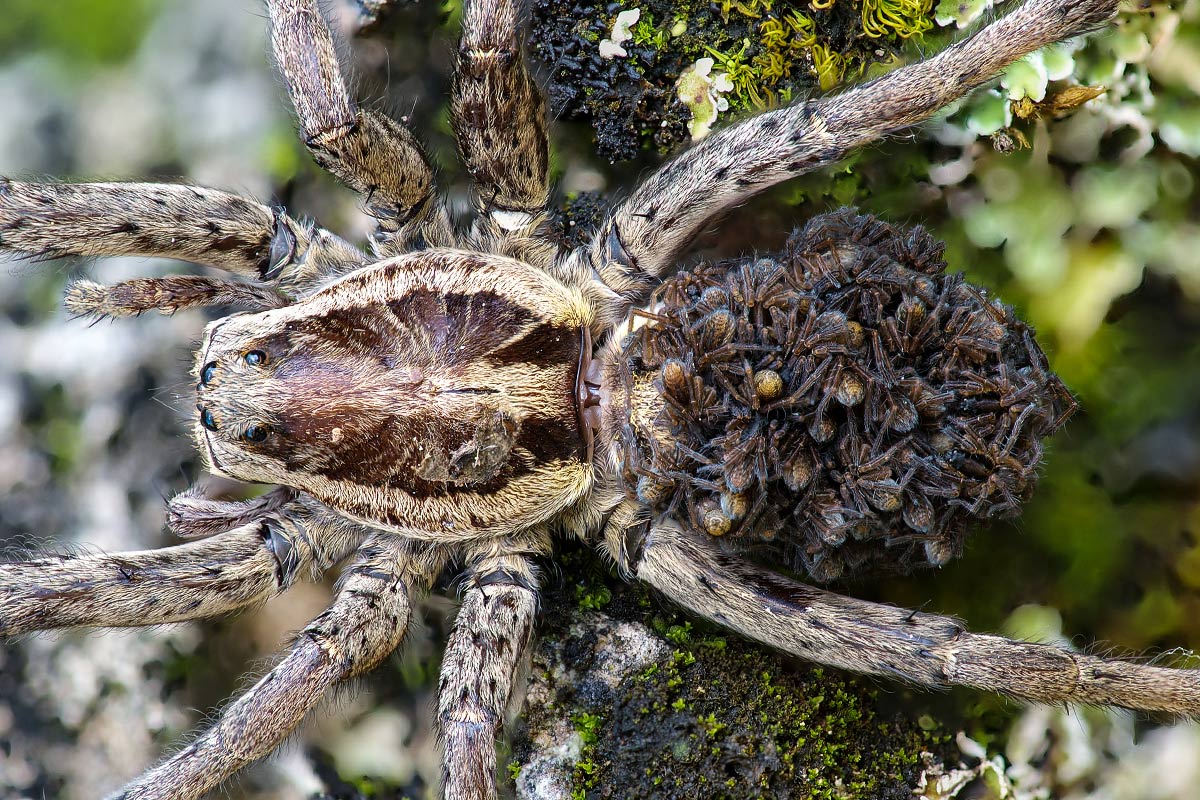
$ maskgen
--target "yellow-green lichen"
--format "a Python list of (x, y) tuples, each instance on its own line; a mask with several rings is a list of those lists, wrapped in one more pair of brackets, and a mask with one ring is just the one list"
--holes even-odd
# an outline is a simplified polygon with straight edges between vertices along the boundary
[(862, 23), (864, 32), (868, 36), (875, 38), (894, 36), (905, 38), (921, 35), (933, 28), (931, 14), (932, 0), (861, 0)]
[(893, 59), (905, 40), (932, 29), (931, 0), (871, 0), (865, 3), (782, 0), (640, 0), (636, 6), (592, 6), (585, 0), (539, 0), (533, 10), (549, 28), (548, 40), (533, 45), (555, 74), (551, 92), (567, 116), (575, 116), (582, 107), (596, 120), (599, 150), (610, 158), (629, 158), (645, 144), (664, 151), (686, 139), (702, 138), (727, 111), (733, 115), (767, 109), (859, 78), (871, 64)]

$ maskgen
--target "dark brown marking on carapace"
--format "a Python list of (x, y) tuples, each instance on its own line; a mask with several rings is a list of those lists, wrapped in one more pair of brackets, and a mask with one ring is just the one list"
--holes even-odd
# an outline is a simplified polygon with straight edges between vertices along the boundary
[[(297, 468), (331, 480), (367, 486), (398, 488), (418, 499), (468, 493), (491, 494), (540, 465), (580, 458), (581, 448), (574, 426), (557, 418), (531, 417), (512, 425), (508, 457), (483, 480), (468, 482), (457, 481), (453, 466), (455, 456), (475, 446), (495, 446), (495, 426), (489, 417), (466, 421), (431, 412), (418, 415), (340, 415), (340, 443), (319, 453), (306, 453), (298, 460)], [(309, 416), (304, 437), (327, 438), (333, 429), (318, 431), (331, 423)], [(278, 458), (287, 454), (276, 452)]]
[(575, 406), (577, 431), (585, 454), (585, 461), (590, 463), (594, 455), (595, 441), (600, 432), (601, 403), (601, 371), (592, 351), (592, 340), (589, 327), (585, 325), (580, 328), (578, 335), (579, 348), (572, 391), (572, 396)]
[[(321, 314), (294, 320), (289, 326), (291, 343), (300, 351), (334, 347), (347, 356), (372, 359), (386, 367), (415, 365), (434, 370), (480, 361), (509, 346), (523, 353), (521, 361), (569, 363), (575, 358), (569, 333), (557, 348), (548, 346), (555, 342), (554, 331), (538, 330), (550, 323), (539, 323), (535, 313), (494, 292), (444, 293), (421, 287), (384, 303), (331, 309)], [(514, 357), (501, 354), (499, 358), (511, 363)], [(520, 344), (528, 336), (534, 337), (525, 347)]]
[(573, 459), (581, 461), (583, 454), (583, 446), (573, 421), (567, 417), (533, 417), (524, 421), (517, 439), (517, 445), (533, 454), (535, 460), (540, 464)]
[(537, 319), (533, 312), (492, 291), (464, 293), (441, 293), (422, 288), (408, 292), (402, 297), (389, 301), (388, 308), (402, 327), (423, 330), (430, 350), (437, 362), (447, 365), (474, 361), (484, 357), (523, 334)]
[(418, 339), (423, 350), (429, 352), (435, 362), (445, 365), (474, 361), (508, 343), (517, 341), (530, 327), (541, 322), (536, 313), (497, 292), (489, 291), (467, 292), (444, 292), (425, 287), (411, 289), (400, 296), (380, 304), (342, 308), (322, 316), (315, 316), (304, 326), (309, 334), (320, 335), (323, 331), (323, 320), (348, 323), (339, 327), (339, 333), (372, 349), (380, 349), (369, 340), (368, 332), (410, 340)]
[(550, 322), (543, 322), (534, 326), (518, 338), (512, 339), (488, 355), (487, 359), (499, 365), (526, 364), (541, 368), (568, 365), (577, 361), (579, 348), (579, 334), (575, 328)]
[(365, 358), (373, 357), (380, 358), (395, 351), (397, 344), (395, 324), (384, 318), (379, 306), (367, 306), (360, 308), (333, 308), (322, 314), (298, 319), (290, 326), (291, 342), (300, 351), (316, 351), (323, 347), (335, 346), (345, 356)]

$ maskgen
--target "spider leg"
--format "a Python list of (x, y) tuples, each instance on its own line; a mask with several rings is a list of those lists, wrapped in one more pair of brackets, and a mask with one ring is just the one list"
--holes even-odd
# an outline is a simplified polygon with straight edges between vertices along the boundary
[(366, 208), (379, 222), (374, 241), (380, 255), (393, 255), (427, 245), (451, 245), (452, 231), (447, 212), (434, 193), (432, 168), (412, 133), (396, 120), (371, 110), (358, 108), (352, 103), (340, 70), (331, 32), (315, 0), (267, 0), (272, 48), (295, 108), (303, 141), (318, 164), (365, 197)]
[(439, 690), (439, 719), (443, 750), (443, 788), (445, 800), (478, 800), (495, 797), (496, 739), (502, 727), (519, 666), (523, 661), (530, 641), (538, 603), (537, 582), (531, 562), (523, 554), (487, 554), (471, 566), (469, 581), (443, 660)]
[(411, 614), (410, 591), (426, 585), (443, 564), (441, 553), (393, 535), (376, 535), (361, 546), (358, 560), (348, 569), (334, 602), (303, 630), (284, 659), (222, 713), (214, 724), (171, 758), (139, 777), (113, 797), (122, 800), (189, 800), (199, 798), (236, 771), (273, 751), (296, 727), (332, 685), (372, 670), (400, 644)]
[(291, 295), (309, 290), (326, 277), (360, 266), (366, 259), (358, 249), (329, 232), (301, 224), (286, 215), (251, 200), (227, 192), (185, 185), (134, 183), (48, 184), (16, 182), (0, 178), (0, 250), (41, 258), (134, 255), (175, 258), (224, 270), (255, 281), (247, 284), (193, 276), (133, 280), (105, 288), (89, 282), (76, 284), (74, 311), (121, 317), (156, 308), (168, 313), (185, 307), (226, 304), (262, 309), (285, 304)]
[[(258, 603), (284, 591), (306, 572), (320, 574), (342, 559), (366, 537), (365, 529), (345, 521), (307, 498), (298, 498), (260, 517), (251, 503), (229, 505), (246, 505), (248, 519), (237, 519), (209, 538), (183, 545), (148, 551), (93, 555), (40, 555), (17, 561), (0, 562), (0, 636), (15, 635), (31, 631), (80, 626), (122, 627), (152, 625), (220, 615)], [(210, 529), (219, 526), (209, 519)]]
[(1031, 51), (1096, 27), (1116, 12), (1117, 0), (1029, 0), (1020, 8), (929, 59), (902, 68), (836, 96), (817, 99), (758, 115), (713, 135), (660, 168), (615, 209), (592, 240), (590, 258), (603, 281), (622, 296), (610, 317), (618, 322), (631, 305), (640, 304), (656, 281), (672, 269), (681, 251), (714, 216), (777, 183), (839, 160), (850, 150), (919, 123), (998, 74), (1002, 69)]
[(633, 559), (624, 568), (692, 611), (768, 645), (812, 661), (858, 672), (898, 678), (929, 687), (967, 686), (1037, 702), (1106, 705), (1195, 716), (1200, 715), (1200, 671), (1157, 667), (1094, 657), (1049, 645), (971, 633), (957, 620), (846, 597), (786, 579), (719, 551), (700, 534), (689, 534), (670, 522), (655, 523), (631, 551), (621, 540), (629, 531), (606, 530), (609, 552)]
[(463, 159), (474, 180), (481, 211), (502, 230), (511, 231), (527, 227), (545, 208), (549, 195), (548, 172), (549, 147), (545, 98), (528, 71), (518, 34), (518, 6), (516, 0), (466, 0), (463, 12), (463, 28), (451, 101), (452, 123)]

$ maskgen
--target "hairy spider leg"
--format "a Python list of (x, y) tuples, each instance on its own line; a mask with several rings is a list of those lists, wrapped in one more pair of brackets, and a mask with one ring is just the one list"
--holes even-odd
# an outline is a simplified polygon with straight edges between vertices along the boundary
[(241, 768), (273, 751), (296, 727), (332, 686), (373, 669), (400, 644), (411, 616), (411, 593), (425, 590), (446, 559), (442, 550), (389, 535), (375, 535), (360, 548), (356, 561), (347, 569), (334, 602), (300, 633), (288, 654), (248, 691), (225, 709), (215, 723), (187, 746), (113, 795), (113, 800), (187, 800), (200, 797)]
[[(686, 531), (671, 519), (622, 531), (610, 528), (608, 550), (626, 559), (622, 567), (691, 611), (760, 642), (811, 661), (853, 671), (905, 680), (922, 686), (939, 688), (960, 685), (1037, 702), (1105, 705), (1191, 716), (1200, 715), (1200, 671), (1159, 667), (1095, 657), (1049, 645), (969, 632), (958, 620), (839, 595), (787, 579), (718, 550), (700, 533)], [(624, 541), (632, 535), (633, 547)]]
[(252, 521), (240, 520), (200, 541), (156, 550), (92, 555), (42, 555), (24, 560), (0, 562), (0, 637), (38, 630), (82, 626), (127, 627), (152, 625), (217, 616), (258, 604), (284, 591), (307, 573), (316, 578), (355, 550), (370, 531), (335, 515), (307, 498), (300, 497)]
[(144, 256), (174, 258), (220, 269), (251, 280), (246, 282), (194, 276), (174, 276), (126, 281), (107, 287), (88, 281), (77, 281), (67, 292), (67, 306), (73, 313), (112, 317), (132, 316), (154, 308), (168, 314), (189, 307), (228, 305), (258, 310), (286, 304), (293, 297), (311, 290), (326, 277), (362, 266), (366, 259), (361, 251), (328, 231), (299, 223), (285, 214), (238, 195), (195, 186), (147, 183), (26, 183), (0, 178), (0, 249), (45, 259), (69, 256)]
[(516, 0), (467, 0), (464, 5), (462, 30), (451, 100), (452, 123), (463, 161), (474, 180), (480, 212), (503, 231), (518, 230), (541, 218), (549, 198), (548, 160), (549, 146), (545, 97), (528, 71), (518, 32), (518, 10)]
[(466, 577), (467, 586), (444, 657), (439, 680), (438, 730), (443, 747), (443, 800), (479, 800), (496, 797), (496, 740), (502, 730), (518, 672), (529, 648), (538, 606), (537, 578), (531, 560), (513, 548), (500, 549), (489, 543), (488, 554), (476, 558)]
[(302, 139), (317, 163), (363, 196), (367, 210), (379, 223), (372, 240), (378, 255), (384, 258), (428, 246), (451, 246), (454, 240), (448, 213), (434, 190), (433, 171), (416, 138), (405, 126), (385, 114), (354, 106), (340, 71), (331, 33), (316, 0), (267, 0), (272, 49), (296, 112)]

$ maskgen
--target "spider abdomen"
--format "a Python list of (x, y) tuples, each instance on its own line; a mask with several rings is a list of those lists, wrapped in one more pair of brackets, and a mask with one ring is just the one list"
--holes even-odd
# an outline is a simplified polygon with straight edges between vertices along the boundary
[(796, 567), (824, 580), (875, 562), (902, 568), (921, 563), (940, 564), (959, 554), (969, 518), (1012, 515), (1032, 491), (1042, 453), (1040, 439), (1057, 429), (1075, 407), (1070, 394), (1049, 369), (1031, 331), (1011, 310), (956, 275), (944, 274), (943, 247), (919, 227), (906, 231), (845, 209), (812, 220), (776, 257), (701, 265), (664, 283), (650, 322), (628, 341), (635, 412), (625, 447), (626, 477), (652, 509), (673, 512), (709, 534), (783, 546)]

